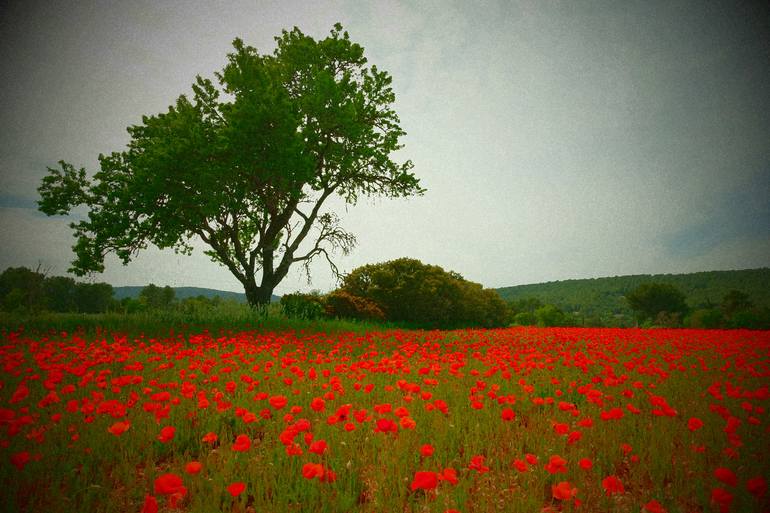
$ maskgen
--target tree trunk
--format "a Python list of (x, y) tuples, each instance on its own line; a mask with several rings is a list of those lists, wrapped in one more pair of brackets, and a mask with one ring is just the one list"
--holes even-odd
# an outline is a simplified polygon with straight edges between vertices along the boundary
[(271, 301), (273, 289), (265, 286), (257, 286), (255, 282), (244, 284), (244, 290), (246, 295), (247, 301), (252, 308), (259, 309), (264, 309)]

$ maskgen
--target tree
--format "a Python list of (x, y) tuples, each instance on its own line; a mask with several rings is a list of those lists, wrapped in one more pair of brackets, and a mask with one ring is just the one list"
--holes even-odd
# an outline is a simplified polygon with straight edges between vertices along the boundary
[(75, 301), (79, 312), (88, 313), (102, 313), (107, 311), (114, 305), (114, 291), (112, 285), (105, 283), (84, 283), (80, 282), (76, 284), (75, 295)]
[(749, 296), (744, 292), (733, 289), (725, 294), (720, 305), (720, 308), (722, 312), (727, 319), (731, 319), (736, 313), (748, 311), (752, 309), (754, 305)]
[(34, 271), (26, 267), (6, 268), (0, 275), (0, 301), (2, 309), (6, 311), (20, 310), (25, 311), (37, 311), (45, 308), (45, 296), (44, 285), (45, 275), (38, 270)]
[(141, 124), (127, 128), (131, 138), (127, 150), (99, 156), (100, 170), (89, 180), (84, 170), (62, 161), (41, 181), (39, 209), (49, 215), (66, 214), (80, 204), (88, 208), (88, 218), (71, 224), (77, 241), (73, 247), (76, 257), (70, 270), (78, 275), (104, 271), (104, 256), (114, 252), (125, 264), (150, 244), (190, 254), (196, 236), (210, 247), (205, 253), (224, 266), (241, 282), (251, 306), (268, 304), (275, 286), (285, 277), (293, 263), (307, 266), (317, 257), (324, 257), (339, 277), (330, 253), (337, 248), (346, 254), (355, 246), (355, 237), (341, 227), (336, 215), (323, 207), (334, 194), (353, 206), (361, 196), (405, 197), (423, 192), (408, 160), (398, 165), (390, 155), (401, 147), (398, 139), (405, 134), (392, 105), (395, 99), (389, 74), (367, 64), (363, 49), (337, 24), (326, 39), (317, 41), (296, 29), (282, 32), (273, 55), (264, 54), (236, 39), (223, 71), (215, 74), (218, 86), (208, 79), (196, 77), (192, 100), (183, 95), (165, 113), (143, 117)]
[(456, 272), (448, 272), (438, 266), (425, 264), (416, 259), (402, 258), (382, 263), (366, 265), (354, 270), (344, 278), (341, 290), (354, 296), (371, 300), (383, 310), (387, 320), (434, 328), (445, 328), (474, 326), (495, 327), (507, 324), (508, 313), (506, 304), (495, 291), (483, 289), (481, 285), (466, 280)]
[(685, 301), (685, 296), (682, 292), (672, 285), (664, 283), (654, 283), (648, 282), (640, 285), (635, 289), (626, 295), (626, 300), (631, 308), (639, 313), (640, 319), (655, 319), (664, 311), (669, 317), (675, 315), (682, 316), (689, 310)]
[(56, 312), (72, 312), (77, 310), (77, 299), (76, 294), (77, 284), (74, 279), (68, 277), (58, 276), (46, 277), (43, 283), (46, 299), (46, 305), (49, 310)]
[(150, 284), (142, 288), (139, 294), (139, 302), (146, 308), (157, 310), (170, 308), (175, 299), (175, 291), (169, 285), (161, 288), (151, 283)]

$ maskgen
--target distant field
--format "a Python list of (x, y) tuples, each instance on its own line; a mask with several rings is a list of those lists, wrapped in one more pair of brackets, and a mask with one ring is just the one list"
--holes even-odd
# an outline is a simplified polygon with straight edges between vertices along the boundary
[(770, 332), (733, 331), (512, 328), (500, 330), (339, 332), (334, 335), (309, 331), (181, 333), (169, 337), (127, 336), (115, 331), (81, 336), (65, 333), (29, 336), (18, 332), (7, 333), (0, 348), (0, 510), (27, 512), (151, 512), (156, 511), (225, 512), (553, 512), (557, 511), (616, 512), (760, 512), (769, 510), (770, 433)]

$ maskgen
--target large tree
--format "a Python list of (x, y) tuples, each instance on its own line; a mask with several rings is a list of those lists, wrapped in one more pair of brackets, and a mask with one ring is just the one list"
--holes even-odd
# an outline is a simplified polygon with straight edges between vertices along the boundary
[(71, 224), (77, 241), (73, 248), (76, 256), (71, 269), (76, 275), (104, 271), (104, 256), (114, 252), (125, 264), (149, 244), (190, 254), (196, 236), (208, 245), (207, 255), (227, 268), (242, 283), (250, 305), (267, 304), (276, 285), (286, 276), (292, 264), (308, 264), (316, 257), (325, 257), (335, 274), (339, 274), (329, 252), (337, 248), (347, 254), (355, 244), (355, 237), (340, 226), (336, 215), (323, 207), (334, 194), (353, 205), (362, 196), (403, 197), (423, 192), (408, 160), (398, 165), (390, 155), (401, 147), (398, 139), (405, 134), (392, 105), (395, 99), (389, 74), (367, 64), (363, 49), (337, 24), (326, 39), (317, 41), (298, 30), (283, 31), (272, 54), (264, 54), (236, 39), (226, 65), (214, 81), (196, 76), (191, 99), (183, 95), (165, 113), (143, 117), (141, 124), (127, 128), (131, 137), (127, 150), (99, 156), (100, 170), (89, 181), (86, 171), (63, 161), (44, 178), (40, 188), (39, 210), (49, 215), (66, 214), (79, 205), (86, 205), (89, 217)]

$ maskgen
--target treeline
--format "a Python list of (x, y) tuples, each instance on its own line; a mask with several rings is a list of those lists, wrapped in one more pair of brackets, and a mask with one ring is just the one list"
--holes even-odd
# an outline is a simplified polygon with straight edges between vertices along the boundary
[[(564, 314), (564, 321), (572, 325), (627, 327), (641, 324), (646, 325), (653, 323), (650, 319), (641, 320), (626, 298), (630, 293), (646, 283), (669, 284), (684, 294), (687, 310), (686, 314), (680, 314), (679, 325), (699, 325), (703, 323), (700, 319), (706, 318), (705, 324), (710, 325), (720, 312), (719, 326), (727, 327), (752, 324), (751, 316), (759, 323), (770, 303), (770, 268), (748, 270), (703, 272), (684, 274), (640, 275), (558, 281), (496, 289), (511, 306), (514, 314), (526, 314), (519, 318), (532, 321), (530, 314), (546, 305), (550, 305)], [(736, 320), (726, 316), (722, 309), (724, 298), (734, 291), (745, 294), (752, 305), (750, 314), (741, 314)]]
[(12, 267), (4, 270), (0, 275), (0, 311), (27, 313), (49, 312), (64, 313), (103, 313), (110, 312), (131, 314), (139, 312), (175, 310), (185, 314), (200, 315), (219, 307), (225, 303), (236, 303), (236, 300), (224, 300), (217, 296), (212, 298), (201, 296), (178, 299), (174, 289), (168, 286), (162, 287), (150, 284), (140, 289), (137, 297), (125, 297), (119, 300), (115, 298), (115, 291), (112, 285), (100, 282), (92, 283), (77, 281), (70, 277), (58, 276), (48, 276), (43, 272), (23, 267)]
[(622, 298), (631, 313), (627, 316), (619, 315), (608, 317), (579, 315), (579, 312), (566, 312), (552, 304), (545, 304), (538, 298), (533, 297), (520, 299), (508, 302), (514, 325), (609, 327), (685, 327), (705, 329), (733, 329), (737, 328), (760, 329), (770, 329), (770, 307), (756, 305), (747, 293), (739, 290), (730, 290), (724, 295), (719, 303), (711, 303), (694, 308), (690, 306), (691, 300), (680, 290), (668, 283), (649, 282), (643, 283)]
[(458, 274), (435, 265), (425, 264), (416, 259), (402, 258), (396, 260), (359, 267), (345, 277), (340, 288), (326, 295), (297, 293), (285, 295), (281, 298), (281, 304), (285, 313), (290, 316), (306, 318), (329, 317), (377, 321), (386, 321), (409, 327), (428, 328), (501, 327), (509, 324), (509, 308), (494, 290), (483, 288), (480, 284), (468, 281)]

